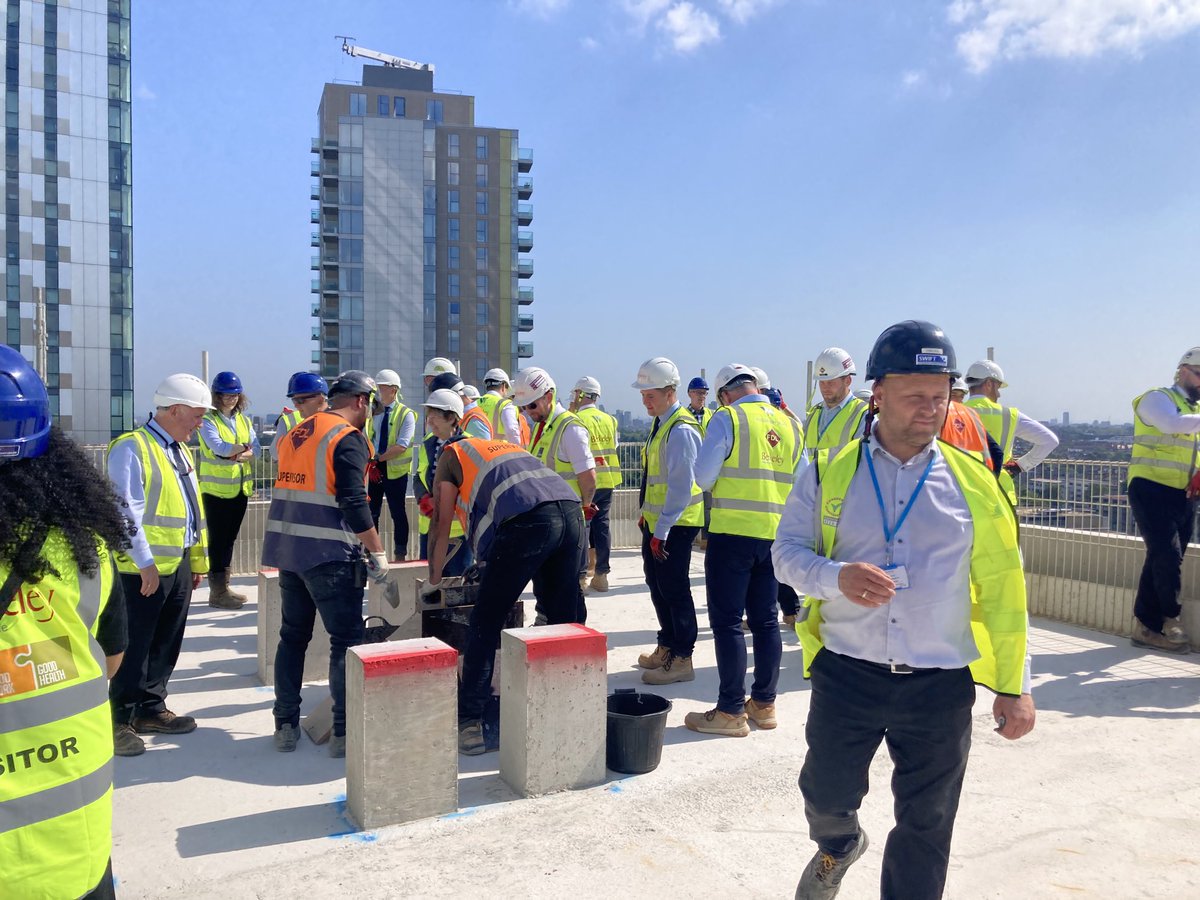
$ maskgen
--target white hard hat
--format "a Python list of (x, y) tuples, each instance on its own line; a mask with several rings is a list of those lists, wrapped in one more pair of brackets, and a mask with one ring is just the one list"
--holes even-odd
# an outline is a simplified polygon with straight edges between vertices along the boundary
[(1190, 366), (1200, 366), (1200, 347), (1193, 347), (1184, 354), (1179, 362), (1179, 366), (1187, 365)]
[(500, 368), (492, 368), (484, 374), (484, 384), (491, 382), (508, 384), (510, 381), (508, 373), (504, 370)]
[(555, 384), (553, 380), (545, 370), (539, 367), (528, 367), (518, 371), (512, 384), (513, 392), (513, 402), (519, 407), (523, 407), (534, 402), (549, 392), (555, 390)]
[(402, 387), (400, 377), (396, 371), (389, 369), (382, 369), (376, 374), (375, 379), (377, 385), (383, 385), (394, 386), (398, 390)]
[(761, 390), (767, 390), (771, 388), (770, 378), (764, 370), (758, 367), (751, 366), (750, 369), (754, 376), (757, 386)]
[(427, 377), (449, 372), (457, 374), (456, 368), (452, 362), (446, 358), (434, 357), (429, 360), (426, 364), (423, 372), (423, 376)]
[(822, 351), (818, 356), (815, 362), (814, 373), (817, 381), (827, 381), (849, 375), (856, 375), (855, 365), (849, 353), (842, 348), (830, 347)]
[(164, 408), (182, 404), (191, 408), (213, 409), (210, 388), (197, 376), (186, 373), (178, 373), (169, 376), (160, 383), (154, 394), (154, 403), (156, 407)]
[(988, 360), (980, 360), (971, 364), (966, 373), (966, 380), (970, 383), (980, 383), (991, 378), (998, 381), (1000, 387), (1007, 387), (1002, 369), (994, 361)]
[(601, 386), (596, 378), (589, 376), (583, 376), (575, 383), (574, 390), (592, 396), (600, 396), (601, 392)]
[(461, 418), (464, 411), (463, 399), (456, 392), (446, 389), (440, 389), (432, 392), (423, 404), (424, 407), (453, 412)]
[(720, 390), (729, 386), (732, 381), (747, 378), (751, 379), (756, 381), (756, 377), (751, 368), (739, 363), (733, 363), (723, 366), (718, 372), (714, 384), (716, 390)]
[(868, 402), (872, 401), (873, 393), (871, 389), (862, 388), (853, 392), (855, 397)]
[(951, 392), (956, 390), (968, 393), (969, 387), (964, 378), (958, 377), (953, 382), (951, 386)]
[(471, 400), (478, 400), (480, 396), (480, 393), (477, 387), (473, 385), (464, 385), (462, 392), (464, 397)]
[(636, 381), (631, 385), (635, 390), (646, 390), (678, 386), (681, 380), (677, 367), (669, 358), (659, 356), (646, 360), (639, 368)]

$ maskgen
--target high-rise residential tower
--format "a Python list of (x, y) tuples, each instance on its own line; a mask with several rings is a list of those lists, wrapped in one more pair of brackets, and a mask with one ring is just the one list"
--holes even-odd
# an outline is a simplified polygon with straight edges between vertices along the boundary
[(314, 341), (313, 361), (326, 377), (347, 369), (396, 368), (410, 402), (422, 400), (421, 374), (425, 359), (439, 355), (458, 362), (464, 381), (481, 385), (484, 372), (496, 365), (512, 372), (532, 353), (532, 344), (520, 340), (520, 334), (533, 329), (532, 315), (521, 310), (533, 302), (532, 261), (519, 255), (532, 250), (532, 206), (522, 202), (532, 195), (532, 153), (519, 149), (517, 130), (476, 126), (473, 96), (434, 91), (432, 67), (364, 64), (361, 84), (327, 83), (319, 107), (319, 137), (312, 141), (312, 198), (320, 203), (312, 213), (314, 258)]
[(58, 423), (80, 442), (104, 442), (133, 426), (131, 218), (130, 0), (1, 0), (7, 8), (3, 47), (5, 62), (5, 210), (3, 229), (6, 263), (5, 342), (38, 362), (40, 301), (44, 301), (45, 376)]

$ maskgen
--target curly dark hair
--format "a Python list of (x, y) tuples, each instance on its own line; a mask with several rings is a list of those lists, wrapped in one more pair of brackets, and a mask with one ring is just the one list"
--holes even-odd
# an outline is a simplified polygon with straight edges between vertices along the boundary
[(128, 549), (134, 530), (122, 512), (122, 502), (115, 493), (105, 473), (97, 469), (74, 442), (65, 436), (57, 426), (52, 426), (47, 451), (39, 457), (0, 464), (0, 555), (0, 559), (26, 583), (36, 583), (48, 574), (62, 576), (43, 555), (44, 540), (30, 540), (33, 535), (57, 528), (66, 539), (79, 570), (87, 575), (94, 575), (100, 566), (95, 542), (100, 539), (113, 551)]

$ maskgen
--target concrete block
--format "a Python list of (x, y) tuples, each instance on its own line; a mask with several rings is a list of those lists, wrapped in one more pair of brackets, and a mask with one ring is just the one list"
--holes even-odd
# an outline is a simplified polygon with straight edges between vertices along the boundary
[(331, 695), (325, 695), (319, 704), (304, 717), (301, 722), (302, 729), (316, 745), (323, 745), (329, 740), (332, 733), (333, 703)]
[(396, 641), (422, 637), (421, 622), (416, 593), (418, 581), (428, 575), (428, 564), (419, 560), (390, 564), (390, 576), (397, 586), (401, 605), (396, 609), (384, 600), (384, 590), (372, 581), (368, 582), (367, 603), (367, 615), (380, 617), (390, 624), (400, 626), (398, 631), (393, 634), (391, 640)]
[[(259, 572), (257, 618), (258, 677), (264, 685), (273, 686), (274, 661), (278, 645), (281, 620), (281, 597), (277, 569), (264, 569)], [(329, 649), (330, 641), (318, 612), (315, 619), (312, 639), (307, 649), (303, 677), (305, 682), (328, 681)]]
[(351, 815), (362, 828), (374, 828), (452, 812), (458, 807), (457, 695), (457, 651), (437, 639), (421, 638), (354, 647), (347, 653), (347, 753), (346, 760), (347, 804)]
[(602, 782), (606, 778), (607, 662), (606, 635), (578, 624), (509, 629), (501, 632), (500, 751), (500, 777), (522, 796), (534, 796), (560, 790), (586, 787)]

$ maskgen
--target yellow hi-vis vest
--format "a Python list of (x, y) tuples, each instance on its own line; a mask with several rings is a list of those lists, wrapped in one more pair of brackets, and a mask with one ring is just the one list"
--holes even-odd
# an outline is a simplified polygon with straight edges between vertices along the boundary
[[(1144, 422), (1137, 413), (1141, 401), (1152, 391), (1148, 391), (1134, 399), (1134, 437), (1131, 462), (1128, 472), (1128, 480), (1139, 477), (1174, 488), (1185, 489), (1200, 464), (1200, 434), (1165, 434)], [(1182, 415), (1200, 413), (1200, 404), (1190, 402), (1177, 391), (1169, 388), (1156, 389), (1170, 396)]]
[(733, 438), (730, 454), (725, 460), (712, 492), (710, 533), (726, 533), (767, 540), (774, 540), (783, 509), (793, 483), (794, 475), (803, 447), (798, 423), (766, 401), (743, 401), (717, 410), (714, 416), (727, 415), (730, 420)]
[(297, 409), (293, 409), (281, 415), (277, 421), (275, 442), (277, 442), (293, 428), (303, 419), (302, 413)]
[[(7, 898), (75, 898), (94, 890), (104, 875), (111, 852), (113, 739), (104, 653), (95, 639), (99, 615), (107, 603), (113, 587), (112, 561), (106, 548), (98, 543), (99, 569), (92, 577), (80, 575), (65, 537), (55, 529), (45, 540), (45, 555), (60, 575), (49, 574), (35, 584), (21, 584), (0, 625), (0, 861), (0, 894)], [(11, 569), (0, 563), (0, 584)]]
[(838, 411), (823, 433), (819, 429), (820, 415), (825, 406), (820, 402), (810, 409), (804, 425), (804, 447), (814, 454), (818, 450), (829, 450), (833, 456), (854, 438), (858, 436), (862, 426), (862, 421), (868, 409), (868, 404), (859, 398), (851, 396)]
[(529, 452), (567, 481), (577, 496), (582, 497), (577, 475), (574, 471), (571, 462), (558, 459), (558, 452), (565, 429), (572, 424), (583, 425), (576, 414), (565, 410), (544, 424), (530, 446)]
[[(1017, 408), (1004, 406), (981, 395), (970, 396), (964, 404), (975, 410), (988, 433), (1000, 445), (1004, 464), (1008, 463), (1012, 458), (1019, 416)], [(1018, 500), (1014, 481), (1006, 470), (1002, 469), (998, 475), (999, 484), (1011, 504), (1015, 507)]]
[(708, 424), (712, 417), (713, 411), (707, 407), (703, 407), (698, 414), (689, 407), (684, 407), (688, 413), (694, 418), (699, 425), (701, 436), (705, 435)]
[[(143, 427), (119, 436), (110, 443), (109, 452), (121, 442), (133, 441), (141, 463), (145, 504), (142, 520), (142, 527), (159, 573), (167, 576), (177, 570), (183, 557), (187, 533), (188, 506), (179, 479), (191, 476), (178, 475), (174, 465), (156, 436)], [(209, 572), (207, 527), (202, 502), (198, 502), (198, 542), (187, 550), (193, 575)], [(128, 554), (122, 553), (117, 556), (118, 570), (123, 573), (135, 574), (140, 571)], [(190, 448), (185, 444), (179, 444), (189, 467), (195, 466)]]
[[(665, 453), (670, 432), (677, 427), (701, 430), (692, 413), (684, 407), (680, 407), (664, 422), (643, 449), (643, 466), (646, 489), (641, 511), (647, 525), (652, 533), (663, 511), (668, 489)], [(702, 526), (704, 517), (702, 492), (693, 479), (689, 503), (675, 524), (682, 526)]]
[[(480, 396), (476, 402), (489, 419), (493, 436), (501, 438), (511, 443), (522, 446), (521, 434), (509, 435), (504, 427), (502, 413), (505, 408), (513, 405), (511, 399), (503, 397), (491, 392), (486, 392)], [(519, 426), (520, 415), (518, 411), (518, 424)]]
[[(416, 415), (414, 411), (404, 405), (398, 395), (391, 406), (388, 425), (388, 443), (385, 450), (395, 446), (405, 418), (412, 415), (414, 422), (414, 437)], [(386, 462), (386, 474), (389, 479), (399, 478), (409, 473), (413, 456), (411, 442), (409, 447), (402, 453)], [(378, 435), (375, 430), (374, 417), (368, 417), (364, 430), (373, 456), (378, 453)]]
[[(419, 497), (422, 489), (414, 484), (419, 479), (432, 490), (435, 469), (434, 462), (430, 457), (426, 442), (434, 435), (429, 431), (417, 447), (412, 459), (412, 473), (414, 485), (414, 494)], [(423, 514), (418, 506), (418, 534), (425, 535), (429, 533), (431, 522), (431, 518)], [(465, 530), (456, 515), (451, 522), (449, 538), (462, 538), (465, 534)], [(435, 504), (437, 500), (436, 496), (431, 494)]]
[[(1022, 692), (1028, 621), (1026, 592), (1015, 513), (1001, 493), (991, 472), (973, 456), (939, 440), (938, 446), (967, 503), (972, 520), (973, 536), (969, 570), (972, 636), (981, 657), (970, 665), (973, 680), (1000, 694), (1018, 695)], [(827, 451), (820, 451), (816, 463), (819, 484), (815, 509), (820, 518), (821, 543), (816, 552), (830, 559), (837, 559), (837, 534), (843, 502), (860, 463), (862, 441), (856, 438), (831, 460)], [(805, 678), (824, 643), (820, 633), (822, 599), (808, 596), (795, 627), (802, 646)]]
[(576, 413), (579, 419), (589, 433), (591, 451), (595, 461), (596, 489), (615, 488), (622, 484), (622, 477), (617, 450), (617, 420), (611, 415), (594, 406), (590, 406)]
[[(200, 459), (197, 470), (200, 492), (217, 497), (230, 499), (243, 494), (248, 497), (252, 495), (254, 490), (253, 460), (239, 461), (218, 457), (213, 449), (209, 447), (201, 430), (199, 434)], [(208, 412), (204, 418), (213, 423), (222, 441), (231, 444), (251, 444), (252, 427), (248, 418), (240, 412), (234, 413), (234, 423), (232, 428), (224, 417), (214, 412)]]

